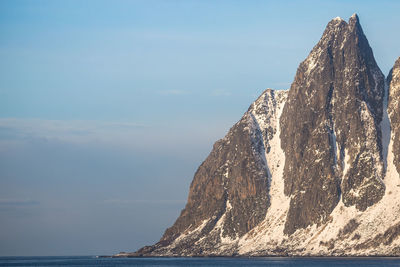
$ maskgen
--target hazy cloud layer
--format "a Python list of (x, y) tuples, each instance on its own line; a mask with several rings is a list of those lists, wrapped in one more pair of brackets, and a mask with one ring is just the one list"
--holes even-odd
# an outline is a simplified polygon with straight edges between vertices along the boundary
[[(204, 122), (189, 121), (185, 124), (177, 123), (169, 125), (147, 125), (130, 122), (116, 122), (84, 120), (55, 120), (33, 119), (5, 118), (0, 118), (0, 149), (21, 143), (34, 141), (78, 144), (85, 145), (107, 145), (129, 149), (164, 152), (182, 150), (189, 144), (201, 147), (217, 140), (223, 137), (228, 128), (221, 127), (221, 123), (213, 122), (208, 123)], [(198, 140), (198, 143), (192, 144), (193, 140)]]
[(0, 206), (12, 206), (16, 207), (21, 206), (30, 206), (39, 205), (40, 203), (39, 201), (28, 199), (0, 199)]
[(186, 200), (180, 200), (162, 199), (108, 199), (104, 200), (104, 203), (109, 204), (158, 204), (162, 205), (171, 204), (185, 204), (186, 202)]
[(138, 131), (137, 130), (146, 127), (143, 125), (127, 122), (89, 121), (77, 120), (73, 121), (57, 120), (33, 119), (3, 118), (0, 118), (0, 139), (10, 139), (17, 138), (21, 139), (29, 137), (52, 139), (57, 139), (62, 141), (77, 142), (75, 143), (85, 142), (98, 139), (110, 139), (118, 137), (126, 137)]

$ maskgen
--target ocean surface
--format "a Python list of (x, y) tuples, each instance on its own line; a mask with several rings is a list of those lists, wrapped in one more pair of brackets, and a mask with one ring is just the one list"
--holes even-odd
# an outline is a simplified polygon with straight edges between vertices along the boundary
[(261, 258), (229, 258), (225, 257), (217, 258), (98, 258), (91, 256), (64, 256), (62, 257), (0, 257), (0, 266), (294, 266), (298, 267), (305, 266), (322, 266), (326, 267), (331, 266), (400, 266), (400, 258), (283, 258), (279, 257)]

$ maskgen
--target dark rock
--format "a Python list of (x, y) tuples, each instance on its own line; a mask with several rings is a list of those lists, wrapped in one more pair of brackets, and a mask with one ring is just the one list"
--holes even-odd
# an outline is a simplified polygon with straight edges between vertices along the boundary
[(359, 225), (359, 222), (356, 221), (358, 220), (352, 219), (344, 226), (344, 228), (340, 230), (338, 235), (338, 239), (343, 240), (356, 230)]
[(400, 236), (400, 223), (397, 223), (389, 228), (382, 234), (378, 234), (373, 238), (355, 246), (356, 251), (357, 250), (363, 250), (369, 248), (375, 248), (383, 244), (384, 245), (390, 245), (393, 241), (395, 239)]
[[(360, 210), (364, 210), (381, 199), (384, 193), (382, 156), (380, 124), (382, 117), (382, 102), (384, 94), (384, 77), (376, 63), (371, 49), (359, 23), (358, 17), (354, 14), (347, 23), (339, 18), (329, 22), (321, 39), (311, 52), (307, 59), (300, 64), (290, 90), (280, 121), (282, 146), (286, 156), (284, 172), (285, 186), (285, 194), (292, 197), (284, 232), (292, 235), (297, 229), (325, 221), (342, 196), (346, 206), (354, 205)], [(345, 174), (346, 165), (350, 167)], [(351, 162), (344, 162), (348, 158)]]

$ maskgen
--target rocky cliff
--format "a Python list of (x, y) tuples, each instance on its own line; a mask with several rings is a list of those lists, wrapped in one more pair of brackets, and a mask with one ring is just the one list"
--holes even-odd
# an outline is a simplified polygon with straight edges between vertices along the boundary
[(399, 104), (400, 98), (400, 58), (398, 58), (393, 68), (390, 72), (387, 81), (389, 88), (389, 99), (388, 112), (390, 115), (390, 119), (391, 123), (393, 144), (394, 163), (398, 172), (400, 172), (400, 102)]
[(400, 255), (400, 120), (400, 58), (386, 80), (376, 63), (372, 51), (360, 25), (357, 15), (353, 15), (347, 22), (337, 17), (329, 22), (320, 40), (307, 57), (300, 65), (290, 89), (286, 91), (266, 90), (249, 108), (240, 121), (233, 126), (224, 138), (216, 142), (210, 154), (198, 169), (191, 184), (187, 204), (173, 226), (167, 229), (159, 242), (133, 253), (123, 253), (115, 256), (221, 256), (244, 255), (248, 256), (279, 255)]
[(371, 49), (359, 23), (357, 15), (353, 15), (347, 24), (343, 19), (334, 19), (328, 25), (321, 39), (311, 52), (307, 59), (300, 64), (289, 92), (287, 103), (284, 108), (281, 119), (281, 128), (286, 130), (281, 132), (282, 146), (286, 156), (284, 172), (285, 194), (291, 197), (290, 206), (284, 233), (292, 234), (298, 229), (317, 223), (326, 221), (341, 198), (346, 206), (355, 205), (358, 210), (363, 210), (379, 201), (384, 193), (383, 177), (384, 173), (381, 141), (382, 137), (381, 133), (382, 109), (384, 93), (384, 77), (376, 63)]

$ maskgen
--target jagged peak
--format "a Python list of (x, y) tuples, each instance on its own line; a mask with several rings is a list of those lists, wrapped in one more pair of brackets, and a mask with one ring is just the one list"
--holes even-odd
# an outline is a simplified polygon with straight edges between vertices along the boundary
[(338, 17), (333, 18), (328, 24), (327, 28), (334, 28), (338, 27), (342, 25), (347, 25), (347, 22), (342, 18), (338, 16)]
[(327, 28), (337, 28), (344, 25), (347, 25), (347, 22), (342, 18), (338, 16), (338, 17), (333, 18), (329, 23), (328, 22)]
[(354, 44), (361, 43), (370, 50), (369, 46), (368, 41), (363, 32), (361, 25), (360, 25), (358, 16), (355, 12), (349, 19), (348, 23), (343, 19), (341, 17), (337, 17), (331, 20), (327, 25), (318, 43), (314, 47), (311, 51), (307, 58), (303, 62), (303, 69), (307, 75), (313, 71), (320, 61), (320, 56), (328, 47), (332, 48), (332, 47), (336, 46), (342, 49), (346, 47), (346, 43), (350, 43), (350, 40), (357, 40), (352, 43)]
[(333, 21), (344, 21), (343, 18), (342, 18), (338, 16), (334, 18)]
[(330, 33), (332, 29), (336, 29), (335, 30), (339, 27), (339, 28), (343, 27), (343, 29), (347, 28), (343, 26), (347, 26), (350, 31), (352, 31), (356, 28), (360, 28), (361, 29), (360, 21), (358, 16), (355, 12), (349, 19), (349, 20), (347, 23), (343, 18), (339, 17), (340, 16), (334, 18), (329, 22), (326, 30), (325, 33)]
[(359, 29), (361, 33), (362, 32), (362, 28), (361, 27), (359, 18), (357, 14), (355, 12), (350, 18), (348, 23), (350, 30), (351, 31), (355, 31), (353, 30)]
[(267, 94), (269, 94), (273, 92), (274, 91), (276, 90), (272, 88), (267, 88), (263, 91), (262, 95), (269, 93)]
[(349, 18), (349, 22), (347, 23), (342, 17), (338, 16), (332, 19), (329, 23), (341, 23), (343, 22), (347, 24), (358, 23), (359, 23), (359, 18), (357, 14), (355, 13)]
[(359, 22), (359, 18), (357, 14), (355, 13), (350, 17), (349, 22), (349, 24), (354, 21), (355, 22)]

